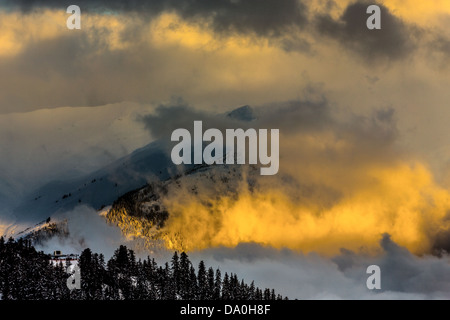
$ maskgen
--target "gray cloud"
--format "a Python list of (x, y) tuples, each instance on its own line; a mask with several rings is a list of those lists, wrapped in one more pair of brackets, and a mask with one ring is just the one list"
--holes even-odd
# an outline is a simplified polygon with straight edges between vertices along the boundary
[[(97, 53), (103, 42), (100, 37), (95, 38), (99, 41), (92, 42), (88, 41), (87, 34), (75, 35), (71, 33), (61, 37), (43, 40), (37, 43), (30, 43), (24, 51), (17, 56), (0, 59), (0, 69), (3, 76), (0, 80), (4, 93), (0, 99), (1, 112), (27, 111), (42, 107), (49, 108), (66, 105), (72, 106), (83, 105), (99, 105), (124, 100), (116, 96), (101, 94), (104, 83), (101, 73), (96, 76), (92, 75), (93, 70), (111, 67), (115, 59), (120, 59), (120, 53), (112, 53), (103, 49), (102, 60)], [(114, 86), (113, 82), (121, 82), (121, 76), (125, 76), (126, 71), (118, 66), (118, 71), (109, 82), (109, 86)], [(15, 83), (21, 83), (27, 90), (16, 86)]]
[(348, 5), (341, 17), (337, 21), (328, 15), (322, 15), (317, 17), (316, 28), (319, 34), (331, 37), (340, 42), (343, 47), (353, 50), (368, 60), (381, 58), (385, 58), (395, 60), (402, 58), (410, 54), (414, 50), (415, 44), (413, 38), (414, 30), (399, 18), (392, 14), (388, 8), (382, 4), (378, 4), (381, 9), (382, 26), (381, 30), (369, 30), (366, 26), (366, 21), (369, 16), (366, 12), (368, 5), (374, 3), (369, 3), (365, 1), (360, 1)]
[(70, 108), (66, 107), (51, 109), (44, 109), (26, 113), (0, 114), (0, 148), (3, 155), (0, 160), (0, 195), (2, 210), (20, 205), (24, 201), (32, 199), (30, 193), (34, 190), (54, 180), (67, 181), (83, 176), (102, 168), (119, 158), (127, 155), (136, 149), (142, 147), (150, 142), (148, 132), (141, 123), (136, 123), (137, 115), (149, 111), (153, 106), (128, 103), (102, 106), (94, 108)]
[[(19, 55), (0, 58), (0, 84), (2, 91), (0, 98), (1, 113), (30, 111), (40, 108), (52, 108), (62, 106), (96, 106), (125, 101), (145, 102), (168, 99), (172, 95), (184, 95), (191, 86), (195, 87), (197, 83), (187, 81), (193, 68), (197, 65), (196, 56), (183, 50), (167, 52), (153, 48), (147, 44), (135, 43), (125, 50), (111, 50), (108, 46), (106, 36), (107, 31), (100, 27), (88, 32), (68, 33), (58, 37), (27, 43), (25, 48)], [(175, 64), (171, 62), (182, 60), (185, 64)], [(177, 74), (179, 81), (174, 81), (172, 74)], [(137, 20), (134, 25), (138, 27), (141, 22)]]
[[(262, 81), (254, 66), (250, 71), (254, 76), (254, 80), (239, 74), (241, 62), (248, 66), (248, 60), (234, 60), (232, 55), (214, 50), (204, 55), (190, 48), (169, 44), (165, 47), (156, 46), (145, 33), (150, 25), (146, 13), (151, 17), (164, 12), (176, 12), (183, 18), (207, 26), (221, 34), (240, 33), (252, 33), (254, 39), (269, 37), (268, 45), (282, 48), (286, 52), (302, 52), (310, 56), (315, 53), (315, 44), (311, 40), (311, 35), (319, 35), (315, 40), (318, 44), (333, 38), (343, 46), (369, 60), (373, 58), (400, 59), (414, 51), (413, 29), (382, 6), (382, 30), (368, 31), (365, 26), (366, 16), (366, 2), (359, 2), (349, 5), (340, 20), (333, 20), (329, 15), (323, 15), (315, 19), (304, 3), (293, 0), (283, 1), (214, 1), (200, 0), (135, 2), (115, 1), (94, 1), (80, 0), (79, 5), (109, 14), (111, 10), (126, 14), (119, 16), (125, 28), (118, 33), (104, 26), (94, 24), (80, 31), (63, 33), (38, 41), (24, 40), (18, 54), (0, 57), (0, 86), (2, 90), (0, 97), (0, 113), (28, 111), (43, 107), (52, 108), (59, 106), (95, 106), (124, 101), (153, 102), (167, 101), (171, 96), (181, 96), (194, 102), (228, 105), (251, 103), (251, 99), (263, 99), (264, 94), (254, 92), (255, 83), (269, 83), (260, 90), (266, 93), (273, 90), (279, 97), (288, 84), (283, 82), (289, 77), (283, 69), (273, 77), (273, 83)], [(2, 5), (24, 9), (48, 7), (64, 8), (65, 4), (58, 1), (23, 1), (5, 1)], [(430, 47), (437, 52), (445, 52), (447, 40), (443, 36)], [(124, 46), (120, 48), (111, 48), (111, 38), (117, 39)], [(265, 55), (260, 61), (271, 67), (279, 67), (278, 63), (271, 66)], [(21, 34), (12, 32), (11, 37), (19, 38)], [(288, 98), (295, 96), (292, 87)]]
[(37, 245), (37, 249), (50, 253), (56, 250), (60, 250), (66, 253), (81, 253), (83, 249), (90, 248), (95, 252), (102, 253), (108, 258), (113, 254), (114, 250), (122, 244), (129, 245), (129, 243), (122, 234), (118, 227), (107, 224), (105, 218), (100, 216), (96, 209), (83, 205), (79, 205), (71, 211), (60, 214), (53, 219), (58, 223), (66, 221), (67, 225), (68, 237), (53, 237)]
[[(301, 0), (268, 0), (264, 1), (256, 0), (228, 0), (220, 1), (198, 0), (178, 0), (136, 1), (115, 0), (111, 1), (101, 0), (80, 0), (76, 2), (82, 10), (101, 12), (130, 12), (148, 16), (154, 16), (164, 12), (175, 12), (186, 19), (210, 23), (215, 31), (224, 32), (253, 33), (264, 36), (278, 36), (292, 26), (301, 27), (306, 23), (306, 7)], [(17, 8), (25, 12), (29, 12), (36, 8), (46, 7), (66, 9), (72, 2), (58, 1), (21, 0), (19, 1), (5, 1), (5, 6), (11, 8)]]
[[(239, 127), (246, 128), (250, 127), (255, 128), (282, 128), (288, 132), (297, 131), (319, 130), (332, 123), (330, 107), (323, 96), (323, 100), (318, 102), (305, 100), (299, 101), (275, 102), (260, 106), (253, 107), (249, 106), (245, 106), (246, 114), (231, 117), (230, 115), (239, 114), (235, 110), (231, 110), (231, 113), (214, 113), (196, 109), (183, 100), (174, 101), (173, 103), (160, 105), (154, 113), (143, 116), (141, 120), (146, 124), (146, 128), (150, 130), (151, 134), (156, 137), (169, 136), (172, 131), (177, 128), (188, 127), (192, 126), (194, 120), (203, 120), (207, 127), (223, 129)], [(249, 118), (251, 113), (252, 120)]]
[(381, 255), (374, 257), (362, 256), (350, 251), (343, 250), (342, 255), (338, 256), (334, 260), (346, 276), (353, 277), (360, 272), (361, 265), (372, 263), (380, 266), (382, 273), (382, 292), (386, 293), (391, 292), (395, 292), (413, 294), (423, 294), (427, 297), (439, 296), (445, 297), (450, 288), (450, 278), (449, 255), (444, 255), (440, 258), (432, 256), (417, 257), (404, 248), (392, 241), (389, 235), (385, 234), (380, 241), (380, 245), (383, 251)]
[(450, 39), (444, 35), (436, 32), (430, 31), (429, 33), (430, 39), (427, 47), (429, 55), (430, 53), (432, 59), (438, 63), (439, 68), (447, 68), (450, 57)]
[[(368, 17), (366, 10), (369, 4), (375, 4), (366, 0), (358, 0), (348, 5), (339, 19), (335, 20), (327, 12), (331, 11), (335, 6), (333, 1), (326, 2), (322, 9), (322, 13), (314, 13), (309, 10), (309, 5), (302, 0), (228, 0), (220, 1), (198, 0), (177, 0), (135, 1), (115, 0), (110, 1), (102, 0), (81, 0), (77, 2), (83, 11), (105, 14), (118, 13), (133, 14), (138, 20), (141, 18), (146, 21), (163, 13), (175, 13), (186, 20), (210, 27), (218, 33), (227, 35), (236, 33), (241, 34), (250, 34), (260, 37), (267, 37), (271, 38), (270, 44), (279, 47), (288, 52), (295, 51), (307, 53), (314, 52), (313, 44), (304, 36), (306, 31), (336, 39), (346, 48), (353, 50), (367, 59), (383, 58), (398, 60), (412, 53), (418, 45), (417, 40), (424, 31), (403, 21), (382, 4), (378, 4), (382, 11), (382, 29), (374, 31), (366, 29), (366, 21)], [(11, 10), (17, 9), (25, 13), (33, 12), (42, 8), (64, 9), (72, 3), (68, 1), (20, 0), (16, 1), (6, 0), (0, 5)], [(437, 51), (445, 51), (448, 41), (444, 36), (436, 40), (433, 46)], [(123, 35), (131, 39), (138, 32), (138, 28), (130, 27)]]
[[(247, 280), (254, 279), (256, 285), (267, 287), (274, 287), (277, 291), (294, 299), (429, 299), (447, 299), (450, 288), (450, 279), (449, 256), (445, 255), (441, 258), (430, 256), (418, 257), (413, 255), (406, 249), (399, 246), (390, 239), (389, 235), (384, 235), (380, 242), (381, 251), (376, 255), (371, 255), (363, 252), (355, 252), (343, 249), (340, 255), (330, 258), (314, 254), (307, 255), (287, 249), (278, 250), (252, 243), (243, 243), (234, 248), (217, 248), (190, 253), (195, 262), (203, 259), (214, 266), (229, 271), (236, 272)], [(367, 290), (366, 281), (369, 276), (366, 272), (368, 265), (378, 265), (381, 270), (381, 290)]]
[[(441, 255), (446, 253), (450, 253), (450, 230), (441, 230), (435, 237), (432, 250), (433, 250), (433, 253), (437, 255)], [(445, 219), (447, 222), (449, 219), (449, 213), (447, 213), (447, 217)]]
[[(228, 127), (234, 127), (233, 123), (235, 122), (232, 118), (228, 117), (224, 114), (216, 114), (195, 109), (186, 102), (182, 100), (172, 102), (172, 104), (161, 104), (153, 113), (142, 116), (140, 120), (145, 124), (145, 126), (153, 137), (160, 139), (170, 139), (171, 132), (178, 128), (184, 128), (193, 129), (193, 122), (197, 120), (204, 122), (204, 131), (208, 128), (215, 128), (224, 129)], [(245, 122), (240, 124), (246, 126)]]
[(154, 138), (170, 137), (171, 132), (178, 128), (192, 128), (194, 120), (202, 120), (205, 128), (217, 128), (223, 130), (227, 128), (277, 128), (288, 137), (297, 133), (321, 133), (329, 131), (334, 132), (337, 136), (350, 142), (372, 154), (369, 149), (388, 148), (397, 138), (398, 134), (395, 110), (391, 108), (374, 109), (371, 115), (365, 116), (351, 113), (346, 115), (345, 120), (338, 120), (335, 113), (340, 111), (331, 107), (324, 94), (316, 91), (317, 99), (310, 99), (268, 103), (264, 105), (252, 107), (246, 106), (246, 110), (250, 110), (254, 119), (250, 121), (238, 121), (234, 118), (229, 117), (226, 113), (214, 113), (196, 109), (181, 99), (170, 104), (160, 105), (153, 113), (141, 116), (141, 120)]

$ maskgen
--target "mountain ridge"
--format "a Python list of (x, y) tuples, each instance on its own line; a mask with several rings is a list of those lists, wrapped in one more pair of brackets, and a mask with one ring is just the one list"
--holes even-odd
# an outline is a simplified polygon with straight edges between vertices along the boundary
[[(13, 210), (13, 215), (17, 220), (4, 231), (4, 236), (21, 237), (26, 236), (34, 237), (33, 232), (25, 232), (49, 217), (56, 218), (52, 221), (64, 221), (57, 216), (73, 209), (79, 205), (87, 205), (99, 211), (110, 204), (117, 209), (117, 204), (136, 192), (140, 192), (149, 188), (158, 188), (154, 205), (160, 208), (153, 207), (153, 213), (146, 217), (150, 219), (147, 224), (140, 219), (144, 231), (149, 230), (155, 226), (162, 226), (168, 215), (158, 201), (158, 192), (163, 191), (163, 186), (184, 176), (211, 169), (209, 165), (186, 165), (181, 169), (175, 166), (170, 159), (167, 147), (162, 140), (156, 140), (142, 147), (102, 168), (80, 178), (64, 181), (53, 181), (48, 183), (29, 194), (28, 200)], [(247, 122), (254, 119), (252, 107), (243, 106), (223, 115), (235, 120)], [(131, 215), (127, 218), (122, 217), (123, 222), (115, 219), (113, 214), (107, 214), (106, 219), (111, 223), (120, 224), (125, 234), (130, 234), (124, 226), (128, 223), (132, 226), (136, 225), (135, 216)], [(61, 230), (64, 235), (66, 227), (62, 226)], [(222, 168), (228, 168), (224, 164)], [(151, 234), (147, 233), (152, 240)], [(151, 191), (147, 190), (147, 195)]]

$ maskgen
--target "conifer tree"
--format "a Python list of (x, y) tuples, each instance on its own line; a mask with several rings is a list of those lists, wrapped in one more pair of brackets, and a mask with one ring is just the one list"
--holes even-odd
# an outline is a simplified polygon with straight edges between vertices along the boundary
[(207, 275), (207, 286), (206, 295), (206, 299), (211, 300), (212, 300), (214, 295), (215, 281), (214, 276), (214, 271), (212, 267), (209, 267)]
[(173, 280), (173, 276), (170, 268), (168, 262), (166, 262), (165, 265), (163, 278), (165, 279), (165, 285), (164, 283), (165, 289), (165, 295), (164, 299), (171, 300), (175, 300), (176, 298), (176, 289), (175, 284)]
[(205, 300), (207, 296), (207, 277), (205, 265), (203, 260), (201, 260), (198, 267), (197, 283), (198, 285), (198, 298), (201, 300)]
[(263, 299), (266, 300), (270, 300), (271, 298), (271, 294), (270, 289), (266, 288), (264, 291)]
[(249, 288), (248, 293), (248, 299), (250, 300), (254, 300), (256, 299), (255, 294), (255, 286), (254, 281), (252, 281)]
[(188, 287), (188, 298), (186, 299), (199, 299), (199, 290), (197, 278), (194, 267), (191, 264), (190, 266), (189, 278)]
[(80, 265), (79, 263), (81, 274), (81, 286), (83, 294), (84, 299), (89, 300), (93, 300), (95, 293), (95, 272), (92, 259), (92, 254), (91, 249), (87, 248), (80, 254)]
[(225, 272), (225, 273), (222, 284), (222, 299), (225, 300), (229, 300), (231, 299), (230, 288), (230, 280), (227, 272)]
[(191, 264), (188, 258), (188, 255), (184, 252), (182, 252), (180, 256), (180, 295), (181, 299), (187, 299), (190, 295), (191, 288), (190, 287), (190, 268)]
[(173, 285), (175, 290), (175, 295), (177, 298), (180, 297), (181, 274), (180, 269), (180, 265), (179, 260), (178, 253), (175, 251), (171, 261), (171, 268), (173, 281)]
[(214, 288), (213, 298), (214, 300), (218, 300), (221, 299), (222, 285), (221, 273), (219, 269), (219, 267), (216, 271), (215, 277)]

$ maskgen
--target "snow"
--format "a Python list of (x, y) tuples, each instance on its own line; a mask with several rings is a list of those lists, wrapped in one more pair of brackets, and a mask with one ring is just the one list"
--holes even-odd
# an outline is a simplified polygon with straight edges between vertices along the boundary
[(129, 155), (120, 159), (105, 167), (81, 178), (64, 181), (54, 181), (34, 191), (31, 198), (13, 211), (16, 218), (15, 223), (7, 229), (7, 234), (12, 235), (17, 234), (18, 230), (22, 230), (43, 220), (71, 210), (80, 205), (86, 205), (96, 209), (101, 209), (104, 213), (106, 206), (111, 205), (117, 198), (130, 191), (145, 186), (149, 179), (157, 177), (163, 180), (168, 178), (171, 172), (175, 172), (174, 166), (158, 141), (137, 150)]
[[(66, 265), (67, 261), (66, 259), (51, 259), (50, 262), (52, 265), (56, 267), (57, 266), (62, 262), (63, 265), (66, 269)], [(73, 271), (76, 266), (78, 266), (79, 261), (77, 260), (79, 259), (71, 259), (69, 260), (68, 260), (70, 264), (69, 266), (69, 270), (66, 271)]]
[[(128, 102), (94, 107), (63, 107), (48, 109), (42, 109), (28, 112), (0, 114), (0, 144), (2, 148), (2, 156), (0, 160), (0, 204), (11, 206), (13, 201), (16, 205), (31, 191), (50, 181), (57, 179), (65, 179), (88, 174), (137, 149), (144, 146), (151, 141), (148, 132), (143, 125), (136, 121), (138, 117), (151, 111), (153, 107), (146, 104), (139, 104)], [(5, 215), (2, 207), (0, 215)]]
[(28, 223), (19, 223), (6, 227), (0, 234), (7, 238), (12, 237), (16, 239), (23, 238), (48, 226), (55, 221), (50, 221), (48, 222), (45, 220), (30, 226)]
[[(49, 182), (28, 194), (27, 199), (9, 213), (7, 223), (0, 222), (0, 235), (20, 237), (45, 227), (42, 221), (51, 216), (53, 222), (68, 212), (75, 212), (80, 205), (90, 207), (100, 211), (100, 215), (104, 217), (114, 201), (127, 192), (141, 188), (153, 179), (165, 180), (178, 172), (178, 168), (171, 161), (167, 148), (162, 141), (154, 141), (94, 172), (75, 178)], [(250, 121), (254, 119), (252, 110), (248, 105), (230, 112), (226, 116), (243, 121)], [(186, 166), (184, 170), (188, 171), (194, 167)], [(87, 128), (93, 124), (82, 124)], [(111, 117), (118, 117), (120, 112)], [(3, 211), (0, 216), (4, 215)], [(116, 131), (110, 133), (115, 134)]]

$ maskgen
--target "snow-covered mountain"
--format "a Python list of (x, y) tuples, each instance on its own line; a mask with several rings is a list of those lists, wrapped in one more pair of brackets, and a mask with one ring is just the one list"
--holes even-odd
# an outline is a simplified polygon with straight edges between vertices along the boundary
[[(106, 215), (109, 221), (119, 225), (125, 234), (136, 233), (136, 228), (132, 226), (133, 217), (146, 218), (148, 225), (140, 225), (140, 228), (153, 227), (163, 223), (167, 215), (163, 207), (158, 201), (160, 192), (168, 185), (175, 183), (181, 174), (192, 176), (191, 183), (195, 183), (195, 179), (211, 179), (210, 167), (202, 165), (198, 166), (184, 166), (184, 173), (172, 163), (167, 147), (162, 141), (155, 141), (141, 148), (101, 169), (80, 178), (64, 181), (54, 181), (45, 185), (30, 193), (29, 198), (11, 212), (17, 220), (7, 228), (3, 235), (17, 237), (35, 237), (42, 234), (49, 230), (54, 234), (63, 234), (67, 231), (63, 224), (58, 230), (58, 225), (65, 219), (58, 219), (58, 215), (69, 211), (80, 205), (86, 205), (98, 210), (113, 205), (113, 209)], [(241, 121), (251, 121), (255, 119), (252, 109), (248, 106), (244, 106), (230, 112), (224, 116)], [(228, 175), (227, 180), (234, 180), (231, 176), (239, 173), (226, 166), (220, 166), (219, 171), (215, 170), (214, 177)], [(141, 206), (144, 210), (128, 210), (118, 218), (119, 208), (126, 208), (123, 203), (130, 202), (131, 198), (135, 207)], [(49, 219), (53, 220), (49, 229)]]
[(245, 179), (246, 184), (251, 188), (256, 184), (254, 177), (259, 175), (259, 169), (255, 166), (238, 167), (227, 165), (198, 165), (181, 175), (176, 176), (163, 181), (154, 182), (136, 190), (127, 193), (116, 200), (106, 215), (108, 222), (118, 226), (127, 238), (138, 240), (148, 248), (152, 248), (163, 239), (172, 249), (181, 250), (188, 250), (184, 245), (184, 240), (179, 234), (169, 233), (163, 228), (166, 221), (171, 215), (171, 211), (164, 206), (167, 201), (166, 195), (170, 193), (194, 198), (199, 202), (207, 206), (217, 197), (225, 195), (232, 195), (236, 196), (239, 189), (239, 184)]
[(176, 172), (174, 166), (159, 142), (154, 142), (116, 161), (104, 168), (78, 179), (66, 181), (55, 181), (45, 185), (30, 194), (29, 198), (12, 212), (17, 221), (4, 232), (8, 236), (19, 236), (20, 232), (48, 218), (70, 210), (81, 204), (87, 205), (96, 209), (100, 209), (113, 203), (118, 197), (131, 190), (144, 186), (149, 180), (166, 180), (172, 172)]
[(28, 218), (35, 217), (39, 219), (62, 210), (66, 211), (81, 203), (90, 205), (96, 208), (112, 203), (117, 197), (132, 189), (139, 187), (146, 184), (147, 180), (153, 177), (157, 177), (160, 179), (167, 179), (169, 176), (169, 171), (174, 168), (170, 160), (157, 141), (137, 150), (128, 156), (127, 156), (116, 161), (103, 169), (96, 171), (82, 178), (71, 181), (57, 181), (50, 183), (35, 191), (34, 197), (15, 210), (14, 213), (18, 218), (25, 214)]

